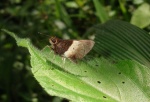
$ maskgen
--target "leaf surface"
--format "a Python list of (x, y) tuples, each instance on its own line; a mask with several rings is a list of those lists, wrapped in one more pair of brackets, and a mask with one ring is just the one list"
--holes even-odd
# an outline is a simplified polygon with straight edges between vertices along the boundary
[[(64, 64), (60, 56), (56, 56), (50, 49), (48, 45), (41, 50), (34, 47), (31, 43), (29, 39), (23, 39), (18, 37), (13, 33), (3, 29), (3, 31), (7, 33), (16, 39), (18, 45), (21, 46), (26, 47), (29, 51), (31, 55), (31, 66), (32, 66), (31, 70), (34, 76), (43, 88), (51, 95), (67, 98), (67, 99), (78, 102), (150, 102), (150, 79), (149, 77), (150, 73), (150, 69), (147, 67), (137, 62), (139, 61), (129, 60), (120, 60), (116, 63), (112, 63), (104, 58), (91, 58), (90, 60), (86, 60), (86, 59), (81, 61), (77, 64), (73, 63), (68, 60)], [(107, 48), (109, 44), (105, 47), (98, 47), (102, 44), (101, 40), (98, 40), (98, 37), (103, 35), (105, 33), (100, 33), (99, 31), (105, 32), (106, 35), (108, 30), (108, 34), (112, 33), (115, 29), (110, 30), (108, 25), (109, 23), (99, 28), (102, 29), (97, 32), (99, 34), (95, 40), (96, 42), (96, 49), (94, 46), (94, 50), (99, 54), (102, 48)], [(126, 42), (120, 42), (123, 40), (119, 40), (120, 41), (118, 44), (113, 42), (109, 42), (115, 47), (119, 47), (118, 50), (121, 50), (120, 44), (124, 43)], [(121, 54), (118, 58), (126, 58), (131, 54)], [(130, 44), (129, 41), (124, 40), (122, 41), (126, 41), (127, 45)], [(106, 32), (104, 29), (106, 25), (108, 26)], [(144, 50), (138, 50), (136, 53), (142, 52)], [(137, 57), (139, 57), (144, 55), (143, 59), (145, 57), (145, 53)], [(116, 39), (117, 42), (118, 40), (116, 37), (111, 37)], [(114, 57), (116, 54), (111, 53)], [(120, 33), (119, 34), (124, 32), (116, 31)], [(118, 34), (117, 32), (112, 34)], [(131, 51), (137, 51), (132, 49)], [(139, 44), (134, 43), (138, 46)], [(117, 50), (112, 50), (112, 52)], [(141, 47), (141, 45), (139, 49), (143, 47)], [(101, 39), (104, 41), (106, 40)], [(135, 31), (135, 29), (132, 30)]]

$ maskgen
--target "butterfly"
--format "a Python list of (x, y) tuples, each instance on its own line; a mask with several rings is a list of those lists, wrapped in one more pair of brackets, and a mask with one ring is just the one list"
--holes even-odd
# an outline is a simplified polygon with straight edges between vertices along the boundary
[(67, 58), (76, 63), (77, 63), (78, 58), (79, 59), (82, 59), (93, 47), (95, 43), (94, 41), (90, 40), (66, 40), (60, 39), (56, 37), (50, 37), (49, 41), (51, 45), (51, 49), (53, 50), (56, 55), (59, 55), (63, 57), (63, 58)]

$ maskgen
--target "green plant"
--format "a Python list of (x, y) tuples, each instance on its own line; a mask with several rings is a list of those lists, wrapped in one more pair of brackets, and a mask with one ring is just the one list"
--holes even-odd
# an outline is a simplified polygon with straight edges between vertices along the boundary
[(150, 4), (146, 3), (144, 3), (140, 6), (139, 7), (139, 8), (135, 10), (135, 13), (134, 11), (133, 15), (131, 19), (131, 23), (135, 25), (136, 25), (141, 28), (145, 28), (146, 26), (150, 25)]
[(77, 65), (67, 60), (63, 66), (62, 63), (61, 57), (57, 56), (56, 55), (54, 59), (54, 53), (52, 53), (48, 45), (41, 50), (39, 50), (32, 45), (29, 39), (23, 39), (18, 37), (13, 33), (3, 29), (2, 30), (10, 35), (16, 39), (18, 46), (26, 47), (29, 51), (31, 55), (31, 60), (30, 60), (32, 68), (31, 70), (34, 76), (38, 81), (43, 88), (51, 95), (63, 97), (69, 99), (73, 101), (82, 102), (101, 102), (99, 101), (108, 102), (121, 102), (119, 101), (128, 102), (150, 102), (150, 95), (149, 93), (150, 89), (149, 85), (150, 81), (149, 75), (150, 71), (149, 65), (150, 57), (149, 53), (150, 49), (149, 41), (150, 35), (146, 32), (128, 23), (120, 21), (110, 21), (102, 25), (98, 25), (94, 27), (96, 36), (95, 42), (96, 42), (94, 49), (97, 53), (102, 55), (108, 59), (96, 57), (90, 60), (86, 60), (80, 61)]

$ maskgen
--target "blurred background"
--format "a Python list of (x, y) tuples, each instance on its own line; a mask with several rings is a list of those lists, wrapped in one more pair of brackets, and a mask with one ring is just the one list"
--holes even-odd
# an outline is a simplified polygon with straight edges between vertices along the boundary
[[(150, 32), (150, 0), (0, 0), (0, 28), (4, 28), (9, 30), (15, 33), (21, 37), (27, 37), (31, 39), (34, 45), (40, 49), (49, 44), (48, 40), (50, 36), (56, 36), (65, 39), (76, 39), (89, 38), (91, 37), (88, 32), (90, 32), (90, 28), (94, 25), (101, 23), (102, 24), (111, 19), (118, 19), (126, 21), (131, 23), (149, 32)], [(68, 100), (62, 98), (51, 96), (45, 92), (33, 76), (30, 70), (31, 69), (30, 62), (30, 56), (28, 50), (17, 46), (14, 39), (8, 35), (7, 35), (0, 31), (0, 102), (68, 102)]]

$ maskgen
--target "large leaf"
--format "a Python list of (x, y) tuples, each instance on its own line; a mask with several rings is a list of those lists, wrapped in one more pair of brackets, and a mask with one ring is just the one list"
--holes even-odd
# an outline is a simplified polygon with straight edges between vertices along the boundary
[(73, 101), (80, 102), (149, 102), (150, 100), (150, 84), (149, 86), (150, 80), (149, 76), (150, 72), (150, 69), (134, 61), (126, 60), (128, 61), (121, 61), (115, 64), (116, 63), (113, 64), (106, 60), (102, 58), (95, 58), (91, 60), (87, 60), (81, 61), (80, 60), (78, 64), (75, 64), (67, 60), (65, 64), (62, 63), (61, 57), (57, 56), (54, 55), (50, 50), (48, 46), (46, 46), (43, 50), (39, 50), (36, 48), (31, 44), (29, 39), (22, 39), (18, 37), (13, 33), (3, 29), (4, 32), (6, 32), (12, 36), (16, 39), (18, 45), (21, 46), (26, 47), (29, 51), (31, 55), (31, 61), (32, 71), (34, 76), (38, 81), (41, 85), (49, 94), (66, 98)]
[(96, 52), (110, 59), (110, 58), (116, 61), (120, 60), (129, 59), (135, 60), (147, 66), (148, 67), (150, 67), (150, 34), (139, 28), (126, 22), (117, 20), (111, 20), (113, 21), (108, 21), (108, 22), (102, 25), (99, 25), (95, 26), (96, 35), (95, 39), (97, 44), (96, 43), (94, 48)]

